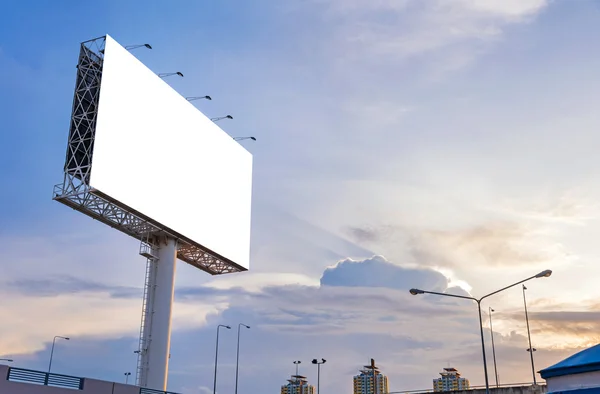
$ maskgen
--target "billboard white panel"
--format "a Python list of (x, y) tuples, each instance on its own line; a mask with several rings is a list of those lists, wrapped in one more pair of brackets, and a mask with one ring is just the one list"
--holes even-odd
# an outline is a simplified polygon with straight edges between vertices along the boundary
[(244, 268), (249, 268), (252, 162), (250, 153), (107, 34), (105, 49), (90, 180), (91, 187), (216, 253)]

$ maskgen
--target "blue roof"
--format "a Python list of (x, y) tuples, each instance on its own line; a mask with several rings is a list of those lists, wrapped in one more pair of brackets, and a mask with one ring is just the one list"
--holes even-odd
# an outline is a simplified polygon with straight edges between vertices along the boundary
[(553, 377), (587, 372), (598, 371), (600, 370), (600, 344), (594, 346), (579, 352), (554, 365), (540, 371), (540, 375), (545, 379)]
[(551, 392), (551, 394), (600, 394), (600, 387), (592, 387), (594, 388), (574, 389), (573, 390), (557, 391)]

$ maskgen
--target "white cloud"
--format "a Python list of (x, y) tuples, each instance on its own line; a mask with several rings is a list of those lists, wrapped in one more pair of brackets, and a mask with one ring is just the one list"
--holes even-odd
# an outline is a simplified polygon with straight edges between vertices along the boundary
[(437, 73), (458, 69), (470, 64), (480, 54), (487, 50), (485, 45), (498, 40), (510, 24), (526, 22), (543, 10), (549, 3), (544, 0), (512, 0), (508, 1), (484, 0), (448, 0), (426, 1), (413, 0), (399, 1), (341, 0), (320, 1), (315, 0), (308, 3), (313, 7), (315, 3), (324, 8), (324, 17), (331, 24), (334, 38), (330, 47), (339, 47), (335, 54), (346, 61), (382, 64), (421, 57), (426, 54), (431, 56), (427, 61), (432, 67), (432, 72)]
[[(0, 318), (11, 323), (0, 325), (0, 348), (3, 354), (9, 355), (34, 353), (45, 348), (54, 335), (70, 336), (74, 341), (85, 339), (116, 339), (125, 336), (136, 338), (139, 333), (141, 310), (141, 296), (136, 298), (111, 298), (109, 293), (84, 292), (69, 294), (61, 294), (49, 297), (29, 296), (5, 292), (0, 294), (1, 298), (12, 300), (0, 304)], [(173, 330), (184, 330), (204, 326), (209, 315), (217, 314), (227, 308), (229, 302), (216, 300), (212, 303), (201, 304), (186, 302), (175, 302), (173, 309)]]
[(539, 12), (548, 5), (548, 0), (458, 0), (459, 4), (466, 8), (497, 16), (502, 16), (510, 18), (521, 18), (535, 14)]

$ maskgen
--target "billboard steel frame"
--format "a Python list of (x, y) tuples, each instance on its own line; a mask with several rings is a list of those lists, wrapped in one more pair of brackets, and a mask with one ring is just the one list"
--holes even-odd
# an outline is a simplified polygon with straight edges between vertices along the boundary
[(65, 166), (63, 183), (54, 186), (53, 199), (85, 214), (141, 241), (167, 237), (177, 239), (178, 245), (177, 258), (212, 275), (217, 275), (245, 271), (245, 269), (187, 238), (163, 226), (140, 213), (113, 200), (99, 191), (89, 186), (94, 140), (99, 98), (105, 37), (100, 37), (82, 43), (77, 70), (77, 78)]

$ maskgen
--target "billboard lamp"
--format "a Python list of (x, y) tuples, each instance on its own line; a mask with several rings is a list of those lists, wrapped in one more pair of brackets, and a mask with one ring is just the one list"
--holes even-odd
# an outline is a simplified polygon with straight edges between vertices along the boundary
[(144, 47), (148, 49), (153, 49), (151, 45), (149, 44), (141, 44), (137, 45), (133, 45), (125, 46), (125, 49), (130, 50), (131, 50), (139, 48)]
[(214, 122), (224, 119), (232, 119), (234, 118), (230, 115), (226, 115), (226, 116), (212, 118), (209, 120), (212, 120)]
[(165, 73), (160, 73), (157, 75), (161, 78), (167, 77), (170, 76), (177, 75), (181, 77), (185, 77), (184, 76), (181, 72), (177, 71), (179, 72)]
[(201, 99), (212, 100), (211, 96), (207, 95), (205, 96), (200, 96), (186, 97), (186, 100), (191, 101), (199, 100)]

